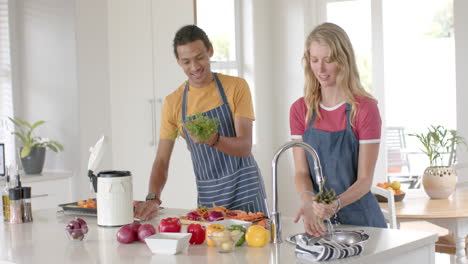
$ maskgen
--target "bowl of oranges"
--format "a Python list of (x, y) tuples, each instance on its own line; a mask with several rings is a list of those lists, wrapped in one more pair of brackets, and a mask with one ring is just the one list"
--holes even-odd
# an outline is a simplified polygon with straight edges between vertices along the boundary
[[(399, 188), (401, 188), (401, 185), (399, 181), (393, 181), (391, 182), (377, 183), (377, 187), (392, 191), (394, 195), (394, 198), (395, 202), (401, 201), (403, 200), (405, 196), (405, 192)], [(378, 202), (387, 202), (387, 198), (377, 194), (375, 194), (376, 197)]]

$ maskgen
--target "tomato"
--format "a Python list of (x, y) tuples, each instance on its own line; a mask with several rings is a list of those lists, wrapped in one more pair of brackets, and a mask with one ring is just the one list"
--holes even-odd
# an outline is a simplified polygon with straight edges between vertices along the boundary
[(166, 218), (161, 220), (159, 225), (158, 228), (159, 232), (180, 232), (181, 230), (181, 226), (182, 226), (179, 218), (175, 217), (171, 218)]
[(191, 243), (189, 244), (200, 244), (204, 242), (205, 241), (206, 231), (205, 227), (200, 225), (201, 224), (189, 224), (187, 228), (187, 232), (192, 234), (192, 235), (189, 242)]

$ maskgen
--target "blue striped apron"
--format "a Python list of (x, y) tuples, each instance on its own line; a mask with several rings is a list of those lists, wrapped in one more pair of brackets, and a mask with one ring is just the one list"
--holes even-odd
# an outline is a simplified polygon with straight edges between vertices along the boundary
[[(324, 131), (313, 128), (316, 115), (314, 113), (311, 119), (310, 124), (303, 136), (303, 141), (311, 145), (317, 152), (320, 158), (323, 173), (325, 180), (325, 187), (329, 189), (334, 189), (338, 195), (346, 191), (357, 179), (359, 151), (359, 142), (352, 129), (350, 121), (350, 105), (346, 103), (346, 127), (344, 130), (333, 132)], [(341, 209), (337, 214), (337, 219), (332, 219), (332, 222), (353, 225), (379, 227), (387, 227), (384, 217), (374, 195), (370, 191), (357, 201)], [(310, 155), (306, 153), (314, 189), (318, 191), (313, 161)]]
[[(198, 194), (198, 204), (204, 206), (211, 208), (213, 202), (218, 206), (223, 206), (231, 210), (242, 210), (248, 212), (262, 212), (267, 214), (266, 195), (262, 176), (253, 155), (246, 157), (237, 157), (226, 154), (213, 147), (203, 144), (198, 144), (192, 141), (184, 127), (183, 131), (191, 152), (191, 156), (196, 177), (196, 181)], [(215, 117), (219, 119), (220, 123), (218, 129), (220, 136), (229, 137), (236, 137), (234, 122), (223, 87), (216, 74), (213, 74), (215, 82), (222, 100), (222, 105), (206, 112), (202, 114), (211, 118)], [(189, 120), (194, 118), (194, 116), (188, 117), (186, 115), (187, 95), (189, 86), (189, 82), (187, 81), (183, 95), (182, 108), (182, 120)]]

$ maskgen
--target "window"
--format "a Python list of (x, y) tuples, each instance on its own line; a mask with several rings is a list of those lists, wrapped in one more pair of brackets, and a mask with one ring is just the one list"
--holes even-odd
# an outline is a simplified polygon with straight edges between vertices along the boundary
[(372, 92), (372, 41), (370, 20), (371, 22), (370, 11), (371, 5), (370, 0), (360, 0), (358, 1), (332, 2), (327, 5), (327, 20), (341, 26), (347, 33), (353, 45), (359, 72), (362, 84), (367, 91)]
[(6, 165), (14, 163), (15, 157), (14, 155), (15, 151), (14, 139), (10, 131), (12, 131), (11, 124), (8, 119), (8, 117), (13, 116), (13, 101), (12, 96), (11, 73), (10, 43), (8, 0), (0, 0), (0, 143), (5, 143), (5, 163)]
[[(455, 71), (455, 52), (453, 18), (453, 0), (416, 0), (408, 1), (396, 0), (390, 1), (383, 1), (384, 33), (386, 119), (387, 126), (403, 126), (407, 133), (414, 133), (425, 132), (430, 125), (442, 125), (450, 129), (456, 129), (456, 94)], [(425, 168), (429, 165), (426, 156), (418, 152), (421, 147), (419, 141), (414, 137), (407, 137), (407, 148), (413, 153), (409, 156), (413, 173), (421, 176)], [(407, 6), (402, 10), (401, 5)]]
[(239, 47), (240, 39), (239, 29), (237, 17), (239, 1), (231, 0), (196, 0), (196, 24), (205, 31), (213, 44), (214, 54), (211, 60), (211, 67), (213, 71), (235, 76), (242, 76), (241, 68)]
[[(234, 76), (243, 77), (242, 64), (240, 22), (240, 1), (232, 0), (195, 0), (196, 12), (196, 24), (205, 31), (213, 45), (214, 54), (211, 60), (211, 67), (212, 71)], [(256, 137), (257, 135), (255, 121), (253, 127), (253, 134), (252, 141), (254, 145), (257, 143)], [(251, 84), (249, 84), (251, 89), (252, 101), (255, 102), (255, 91)]]
[[(413, 154), (409, 158), (413, 175), (421, 175), (428, 164), (426, 156), (418, 154), (420, 146), (416, 138), (406, 136), (411, 133), (425, 132), (430, 125), (442, 125), (450, 129), (456, 129), (455, 45), (454, 40), (453, 9), (453, 0), (320, 0), (319, 17), (339, 25), (345, 29), (349, 35), (355, 50), (362, 82), (366, 88), (378, 98), (385, 98), (379, 105), (385, 128), (398, 127), (405, 130), (407, 152)], [(383, 139), (387, 130), (383, 129)], [(385, 146), (380, 147), (385, 152)]]

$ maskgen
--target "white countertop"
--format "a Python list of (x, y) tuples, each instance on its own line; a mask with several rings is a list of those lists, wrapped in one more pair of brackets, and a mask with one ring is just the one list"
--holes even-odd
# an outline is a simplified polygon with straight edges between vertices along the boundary
[[(295, 256), (295, 246), (286, 242), (279, 244), (269, 244), (262, 248), (249, 247), (245, 244), (232, 253), (218, 253), (214, 247), (209, 247), (205, 244), (199, 245), (190, 245), (186, 253), (174, 255), (163, 255), (153, 254), (144, 243), (136, 242), (129, 244), (121, 244), (116, 241), (117, 228), (97, 227), (96, 222), (96, 217), (81, 217), (88, 222), (90, 230), (86, 241), (77, 242), (69, 241), (64, 230), (66, 223), (75, 217), (61, 214), (52, 209), (33, 211), (34, 222), (21, 224), (0, 223), (0, 260), (8, 260), (18, 264), (27, 263), (123, 263), (248, 263), (256, 264), (267, 263), (290, 263), (295, 261), (301, 263)], [(403, 231), (397, 230), (349, 226), (340, 226), (336, 229), (343, 229), (364, 230), (370, 237), (361, 255), (337, 261), (329, 261), (325, 263), (378, 263), (382, 260), (386, 260), (428, 245), (433, 246), (438, 236), (432, 233)], [(284, 218), (282, 222), (283, 228), (283, 238), (290, 235), (303, 232), (302, 224), (294, 224), (291, 218)], [(171, 209), (163, 209), (159, 217), (149, 222), (156, 227), (160, 218), (184, 215), (187, 210)]]
[[(39, 182), (64, 179), (70, 178), (73, 176), (73, 172), (67, 171), (55, 171), (53, 172), (43, 172), (40, 174), (21, 174), (21, 182), (24, 184), (35, 182)], [(9, 180), (13, 181), (16, 179), (11, 179)]]

